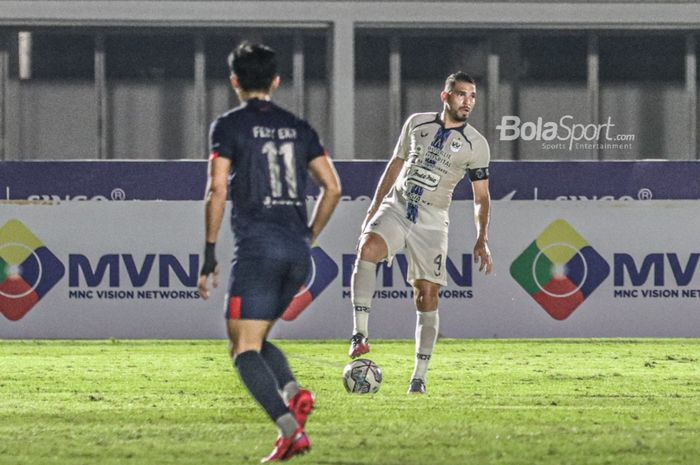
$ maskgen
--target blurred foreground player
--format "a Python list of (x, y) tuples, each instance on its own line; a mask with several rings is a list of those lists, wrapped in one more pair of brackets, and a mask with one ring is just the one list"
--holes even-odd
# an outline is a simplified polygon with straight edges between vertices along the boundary
[[(282, 352), (266, 339), (273, 324), (281, 315), (305, 280), (311, 265), (310, 246), (327, 223), (340, 197), (340, 185), (332, 163), (309, 124), (271, 102), (270, 96), (280, 83), (274, 51), (263, 45), (242, 43), (229, 55), (230, 81), (242, 105), (217, 118), (210, 129), (210, 156), (205, 218), (206, 234), (205, 257), (198, 284), (199, 292), (204, 299), (208, 298), (208, 277), (217, 287), (219, 269), (215, 256), (215, 247), (228, 195), (232, 201), (231, 220), (235, 246), (226, 302), (226, 313), (231, 355), (242, 382), (280, 430), (273, 452), (261, 462), (285, 460), (310, 449), (309, 440), (304, 431), (304, 425), (314, 403), (312, 394), (298, 385)], [(307, 219), (305, 195), (309, 174), (321, 189), (310, 224)]]
[(443, 106), (442, 112), (412, 114), (405, 123), (391, 159), (386, 167), (362, 225), (357, 257), (352, 275), (351, 296), (354, 309), (354, 327), (349, 350), (350, 357), (355, 358), (369, 352), (368, 319), (375, 287), (377, 263), (385, 260), (391, 263), (398, 250), (405, 249), (408, 261), (408, 280), (413, 287), (417, 316), (415, 337), (416, 352), (414, 369), (407, 393), (425, 394), (428, 365), (437, 340), (439, 324), (438, 299), (440, 288), (447, 284), (446, 274), (448, 242), (449, 209), (455, 185), (466, 175), (471, 179), (474, 199), (474, 213), (477, 235), (473, 256), (480, 270), (488, 274), (492, 269), (492, 260), (487, 241), (490, 212), (489, 171), (490, 152), (487, 140), (466, 121), (474, 108), (476, 100), (476, 83), (467, 73), (458, 72), (448, 76), (440, 96)]

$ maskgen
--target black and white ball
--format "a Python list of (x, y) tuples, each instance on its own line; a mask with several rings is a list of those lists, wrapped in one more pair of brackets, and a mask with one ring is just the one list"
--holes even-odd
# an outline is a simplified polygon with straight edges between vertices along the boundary
[(382, 381), (382, 374), (380, 369), (373, 361), (366, 359), (357, 359), (346, 365), (343, 371), (343, 383), (346, 389), (350, 393), (361, 394), (376, 393), (380, 388)]

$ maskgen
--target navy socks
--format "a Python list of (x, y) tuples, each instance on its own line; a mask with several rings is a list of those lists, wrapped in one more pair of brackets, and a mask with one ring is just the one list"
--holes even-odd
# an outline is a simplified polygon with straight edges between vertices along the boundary
[(235, 358), (235, 365), (243, 383), (251, 394), (267, 413), (270, 418), (276, 422), (282, 415), (290, 414), (278, 391), (279, 387), (277, 378), (268, 366), (260, 353), (251, 350), (238, 354)]

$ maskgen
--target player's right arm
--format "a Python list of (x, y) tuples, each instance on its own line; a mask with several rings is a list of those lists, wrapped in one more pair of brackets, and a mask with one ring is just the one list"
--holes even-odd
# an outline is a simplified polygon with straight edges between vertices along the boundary
[(414, 115), (408, 118), (404, 124), (396, 145), (391, 159), (387, 165), (378, 185), (364, 221), (363, 220), (361, 231), (364, 232), (366, 226), (369, 221), (377, 211), (383, 200), (389, 192), (394, 184), (402, 169), (405, 161), (408, 156), (408, 148), (410, 144), (410, 133), (412, 126), (412, 122)]
[(228, 175), (231, 165), (231, 160), (223, 157), (213, 157), (209, 163), (207, 187), (205, 197), (205, 248), (204, 261), (198, 282), (198, 289), (202, 299), (207, 299), (209, 295), (207, 280), (212, 275), (212, 287), (218, 287), (219, 279), (219, 268), (215, 256), (215, 248), (225, 209), (228, 186)]
[(366, 216), (363, 222), (361, 230), (364, 231), (367, 224), (377, 211), (383, 200), (389, 192), (395, 182), (403, 167), (405, 160), (395, 155), (389, 162), (386, 167), (384, 172), (381, 177)]
[(213, 287), (217, 287), (219, 280), (219, 269), (215, 255), (215, 247), (223, 217), (228, 193), (228, 175), (232, 165), (233, 149), (224, 118), (218, 118), (211, 126), (209, 135), (210, 149), (207, 184), (205, 196), (205, 252), (198, 282), (198, 289), (201, 297), (206, 300), (209, 296), (208, 280), (211, 275)]

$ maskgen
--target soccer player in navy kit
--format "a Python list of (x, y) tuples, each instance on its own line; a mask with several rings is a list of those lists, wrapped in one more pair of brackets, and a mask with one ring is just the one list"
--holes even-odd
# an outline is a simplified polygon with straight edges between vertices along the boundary
[[(340, 198), (340, 184), (332, 163), (309, 124), (271, 102), (269, 97), (279, 84), (274, 50), (263, 45), (242, 43), (229, 56), (231, 84), (242, 104), (215, 120), (210, 129), (210, 160), (205, 212), (206, 239), (205, 256), (198, 284), (199, 292), (204, 299), (208, 298), (208, 277), (217, 286), (219, 269), (215, 256), (215, 245), (223, 217), (227, 196), (232, 201), (231, 224), (234, 235), (234, 253), (226, 302), (226, 314), (231, 354), (242, 382), (280, 430), (273, 452), (261, 462), (284, 461), (311, 448), (303, 427), (314, 403), (313, 395), (298, 385), (282, 352), (267, 339), (267, 334), (305, 281), (311, 265), (310, 246), (327, 223)], [(311, 220), (307, 219), (305, 195), (309, 174), (321, 189)]]

